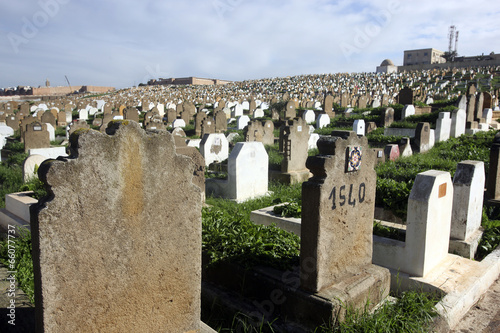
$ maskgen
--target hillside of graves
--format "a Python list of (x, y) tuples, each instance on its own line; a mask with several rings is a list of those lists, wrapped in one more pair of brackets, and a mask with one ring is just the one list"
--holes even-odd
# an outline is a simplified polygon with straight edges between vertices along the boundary
[[(119, 316), (134, 316), (136, 328), (184, 322), (182, 331), (199, 330), (200, 318), (222, 331), (287, 331), (291, 327), (320, 331), (376, 330), (374, 322), (393, 331), (426, 331), (433, 315), (451, 327), (472, 303), (458, 309), (454, 299), (475, 300), (496, 274), (500, 229), (500, 172), (500, 144), (498, 116), (498, 68), (413, 72), (383, 75), (363, 74), (313, 75), (239, 82), (221, 86), (145, 86), (97, 96), (70, 96), (33, 101), (0, 103), (0, 143), (3, 147), (0, 168), (1, 222), (14, 232), (17, 224), (15, 269), (19, 272), (18, 283), (36, 304), (37, 316), (44, 316), (45, 325), (70, 325), (74, 327), (125, 327)], [(4, 265), (13, 265), (8, 240), (0, 245), (0, 256)], [(87, 320), (104, 306), (111, 315), (97, 318), (98, 325)], [(155, 321), (135, 314), (153, 310)], [(396, 298), (374, 310), (389, 294)], [(475, 276), (464, 283), (456, 282), (471, 274)], [(137, 276), (150, 276), (139, 284)], [(179, 313), (166, 319), (163, 313)], [(56, 309), (69, 306), (63, 313)], [(31, 235), (21, 228), (31, 228)]]

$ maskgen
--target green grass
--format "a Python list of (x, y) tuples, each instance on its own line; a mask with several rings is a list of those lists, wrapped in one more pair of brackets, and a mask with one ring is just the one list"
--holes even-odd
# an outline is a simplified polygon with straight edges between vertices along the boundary
[(250, 221), (250, 211), (266, 207), (283, 202), (300, 200), (301, 194), (301, 184), (290, 186), (276, 184), (270, 184), (271, 195), (239, 203), (225, 199), (207, 198), (206, 202), (210, 207), (203, 208), (202, 214), (203, 228), (203, 251), (210, 259), (210, 264), (214, 264), (220, 261), (234, 262), (250, 268), (255, 265), (265, 265), (284, 270), (298, 264), (300, 240), (298, 236), (273, 226), (267, 226), (257, 225)]
[(395, 302), (387, 302), (371, 314), (367, 308), (360, 310), (356, 310), (351, 307), (347, 306), (345, 318), (343, 322), (324, 325), (315, 331), (321, 333), (375, 332), (394, 333), (404, 333), (429, 332), (432, 321), (437, 314), (434, 306), (440, 300), (436, 296), (432, 294), (414, 291), (408, 291), (403, 293), (397, 298)]
[[(13, 239), (7, 239), (0, 241), (0, 262), (12, 271), (17, 271), (16, 278), (19, 288), (25, 292), (32, 304), (34, 304), (34, 279), (33, 270), (32, 251), (31, 236), (30, 232), (24, 229), (19, 229), (20, 236)], [(9, 261), (13, 258), (9, 258), (9, 250), (14, 249), (14, 262)]]

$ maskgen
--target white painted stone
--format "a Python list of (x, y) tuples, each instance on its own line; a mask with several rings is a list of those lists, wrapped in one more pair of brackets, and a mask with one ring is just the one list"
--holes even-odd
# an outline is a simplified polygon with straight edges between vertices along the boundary
[(44, 111), (48, 110), (48, 106), (44, 103), (42, 103), (38, 105), (38, 108), (40, 108)]
[(89, 118), (89, 112), (85, 109), (80, 109), (79, 112), (79, 119), (82, 120), (88, 120)]
[(313, 123), (316, 119), (315, 112), (312, 110), (307, 110), (302, 114), (302, 118), (307, 122), (305, 123), (309, 124)]
[(413, 151), (411, 147), (410, 140), (409, 138), (404, 138), (403, 137), (402, 142), (399, 146), (400, 153), (400, 157), (405, 157), (413, 155)]
[(241, 107), (245, 110), (249, 110), (250, 109), (250, 105), (248, 101), (243, 101), (241, 105), (243, 106)]
[(97, 100), (96, 102), (98, 111), (99, 110), (103, 110), (103, 108), (106, 103), (106, 101), (102, 100)]
[(33, 112), (31, 113), (35, 112), (35, 111), (38, 107), (39, 106), (35, 104), (30, 107), (30, 112)]
[(216, 196), (234, 200), (240, 202), (267, 194), (268, 190), (268, 156), (266, 151), (262, 142), (237, 142), (228, 159), (228, 180), (207, 179), (206, 186), (206, 193)]
[(316, 128), (319, 129), (328, 126), (330, 123), (330, 117), (327, 115), (329, 114), (319, 114), (316, 120)]
[(481, 225), (484, 192), (485, 178), (484, 162), (480, 161), (464, 161), (458, 163), (453, 182), (454, 191), (451, 230), (451, 237), (455, 239), (462, 240), (468, 239), (472, 234), (478, 230)]
[(26, 183), (29, 179), (34, 178), (38, 178), (38, 176), (35, 172), (35, 169), (38, 169), (42, 162), (48, 159), (48, 157), (42, 155), (35, 154), (31, 155), (30, 155), (24, 160), (23, 165), (23, 179)]
[(14, 130), (10, 127), (5, 124), (1, 124), (3, 125), (0, 125), (0, 149), (1, 149), (5, 146), (6, 142), (6, 138), (10, 136), (14, 135)]
[(219, 162), (223, 161), (227, 159), (229, 155), (229, 143), (226, 137), (223, 133), (213, 133), (209, 134), (206, 134), (202, 139), (199, 147), (201, 155), (205, 158), (205, 165), (208, 166), (214, 162)]
[(28, 152), (29, 155), (41, 155), (51, 159), (57, 159), (57, 157), (62, 156), (68, 156), (66, 152), (66, 148), (64, 147), (51, 147), (47, 148), (42, 148), (30, 149)]
[(232, 107), (231, 110), (231, 117), (236, 118), (242, 116), (243, 116), (243, 109), (242, 105), (238, 104), (237, 104)]
[(165, 108), (164, 104), (158, 103), (156, 106), (161, 117), (164, 117), (165, 113)]
[(312, 133), (309, 138), (308, 143), (308, 150), (315, 149), (317, 149), (317, 141), (318, 141), (320, 137), (318, 133)]
[(97, 114), (98, 112), (99, 114), (99, 110), (97, 108), (91, 107), (88, 111), (88, 115), (93, 116)]
[(250, 118), (246, 115), (242, 115), (244, 116), (240, 116), (237, 120), (237, 129), (241, 130), (245, 128), (248, 124), (250, 122)]
[(376, 98), (378, 99), (374, 99), (372, 103), (372, 108), (376, 108), (381, 106), (381, 102), (380, 99)]
[(264, 110), (268, 110), (269, 108), (269, 103), (265, 102), (263, 102), (259, 105), (256, 105), (259, 107)]
[(454, 138), (456, 138), (464, 134), (465, 133), (466, 125), (466, 111), (463, 109), (457, 109), (452, 112), (452, 120), (450, 132), (450, 136)]
[(435, 141), (435, 130), (433, 129), (431, 129), (429, 133), (429, 145), (427, 149), (424, 151), (427, 151), (432, 148), (434, 147)]
[(184, 120), (182, 119), (175, 119), (172, 124), (173, 129), (174, 128), (179, 127), (183, 128), (186, 127), (186, 124)]
[(373, 263), (416, 277), (423, 277), (447, 258), (450, 236), (453, 195), (453, 188), (449, 172), (430, 170), (425, 172), (418, 174), (409, 197), (406, 234), (406, 241), (402, 242), (378, 237), (374, 243), (373, 256)]
[(187, 140), (187, 146), (192, 147), (194, 147), (200, 149), (200, 147), (201, 139), (191, 139)]
[(479, 130), (482, 131), (488, 131), (489, 129), (489, 125), (486, 123), (479, 123), (478, 126)]
[(414, 115), (415, 115), (415, 109), (413, 105), (411, 104), (407, 104), (409, 105), (405, 105), (403, 109), (401, 114), (401, 118), (402, 120), (409, 116)]
[(53, 126), (49, 123), (46, 123), (47, 127), (47, 131), (49, 132), (49, 140), (51, 141), (55, 141), (56, 137), (55, 136), (55, 130)]
[(486, 108), (488, 109), (484, 109), (482, 114), (482, 118), (484, 118), (486, 122), (486, 124), (490, 124), (492, 122), (493, 114), (493, 110), (490, 108)]
[(264, 110), (260, 108), (257, 108), (253, 113), (253, 118), (261, 118), (265, 116)]
[(236, 138), (240, 135), (238, 133), (232, 132), (233, 133), (229, 133), (227, 137), (228, 142), (233, 142), (235, 138)]
[(356, 132), (357, 135), (361, 135), (364, 136), (365, 134), (365, 121), (362, 119), (358, 119), (354, 121), (353, 126), (353, 131)]
[(450, 137), (451, 130), (452, 120), (450, 117), (450, 113), (448, 112), (439, 112), (439, 117), (436, 122), (436, 128), (435, 132), (436, 140), (435, 142), (439, 142), (448, 140)]
[(320, 102), (318, 101), (317, 100), (314, 104), (314, 109), (318, 110), (322, 110), (322, 106)]

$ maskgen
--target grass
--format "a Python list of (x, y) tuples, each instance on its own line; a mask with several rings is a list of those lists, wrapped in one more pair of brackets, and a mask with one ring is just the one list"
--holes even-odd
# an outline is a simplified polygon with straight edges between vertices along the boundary
[(203, 208), (202, 214), (203, 234), (203, 251), (210, 259), (209, 264), (214, 264), (220, 261), (234, 262), (250, 268), (255, 265), (265, 265), (279, 269), (286, 270), (298, 264), (300, 240), (298, 236), (273, 226), (267, 226), (257, 225), (250, 221), (250, 215), (251, 211), (283, 202), (299, 200), (301, 195), (301, 184), (290, 186), (278, 184), (270, 184), (271, 195), (247, 201), (239, 204), (233, 201), (208, 197), (206, 202), (210, 207)]
[(366, 308), (360, 311), (349, 307), (346, 308), (346, 315), (344, 321), (333, 325), (320, 328), (319, 332), (333, 332), (337, 333), (358, 332), (384, 332), (405, 333), (428, 332), (433, 319), (437, 314), (434, 306), (438, 302), (438, 298), (431, 294), (413, 291), (404, 292), (395, 302), (387, 302), (372, 314)]

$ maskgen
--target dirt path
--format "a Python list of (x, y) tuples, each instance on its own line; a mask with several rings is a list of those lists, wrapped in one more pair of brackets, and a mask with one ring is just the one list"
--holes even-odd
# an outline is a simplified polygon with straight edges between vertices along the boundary
[(500, 333), (500, 278), (495, 281), (495, 282), (483, 296), (476, 305), (472, 307), (464, 318), (460, 321), (459, 325), (448, 333)]

